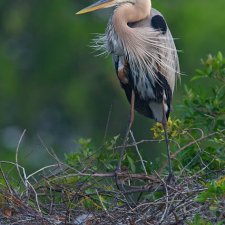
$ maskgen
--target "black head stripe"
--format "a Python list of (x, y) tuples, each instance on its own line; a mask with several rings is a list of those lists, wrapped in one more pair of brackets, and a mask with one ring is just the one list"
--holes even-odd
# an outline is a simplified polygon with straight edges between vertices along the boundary
[(152, 17), (151, 21), (152, 25), (153, 28), (157, 30), (161, 30), (164, 35), (167, 31), (167, 26), (165, 21), (163, 17), (159, 15), (155, 15), (157, 16)]

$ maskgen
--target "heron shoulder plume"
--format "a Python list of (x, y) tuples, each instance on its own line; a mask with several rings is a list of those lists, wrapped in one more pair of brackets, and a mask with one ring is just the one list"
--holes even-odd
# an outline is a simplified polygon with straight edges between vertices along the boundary
[[(176, 79), (179, 75), (179, 63), (174, 66), (174, 63), (178, 62), (178, 58), (176, 48), (172, 36), (162, 15), (156, 9), (151, 9), (149, 14), (142, 15), (145, 18), (141, 18), (140, 14), (133, 14), (133, 18), (131, 18), (130, 13), (124, 13), (124, 10), (131, 10), (134, 6), (128, 3), (115, 9), (113, 14), (108, 24), (106, 32), (102, 35), (98, 35), (94, 42), (94, 47), (104, 53), (111, 54), (111, 53), (123, 56), (128, 59), (132, 71), (137, 70), (141, 79), (145, 80), (147, 75), (151, 79), (152, 83), (159, 82), (157, 72), (158, 71), (165, 77), (173, 91)], [(130, 15), (125, 19), (125, 15)], [(176, 74), (175, 76), (171, 76), (171, 74)]]

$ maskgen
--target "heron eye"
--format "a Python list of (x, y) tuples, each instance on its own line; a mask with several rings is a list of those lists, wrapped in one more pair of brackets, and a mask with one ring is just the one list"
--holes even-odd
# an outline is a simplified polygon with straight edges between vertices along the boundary
[(151, 24), (154, 29), (162, 31), (162, 32), (164, 35), (167, 31), (167, 26), (165, 21), (163, 17), (159, 15), (155, 15), (157, 16), (152, 17), (151, 22)]

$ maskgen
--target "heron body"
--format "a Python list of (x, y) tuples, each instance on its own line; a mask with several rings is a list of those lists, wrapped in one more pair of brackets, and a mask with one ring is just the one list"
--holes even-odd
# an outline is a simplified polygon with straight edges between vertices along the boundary
[[(96, 10), (97, 9), (115, 6), (113, 13), (109, 21), (105, 34), (101, 35), (96, 40), (96, 47), (101, 50), (112, 55), (113, 61), (115, 65), (116, 73), (121, 85), (124, 90), (128, 100), (131, 104), (131, 116), (132, 114), (132, 108), (147, 117), (162, 123), (165, 131), (165, 138), (167, 141), (167, 147), (168, 159), (170, 158), (166, 128), (167, 121), (170, 113), (172, 97), (177, 77), (179, 76), (179, 62), (175, 45), (172, 36), (165, 20), (161, 13), (151, 7), (151, 0), (101, 0), (77, 13), (80, 14)], [(129, 129), (130, 129), (132, 122), (131, 118)]]
[[(152, 118), (161, 123), (163, 119), (163, 110), (165, 110), (167, 119), (168, 119), (170, 111), (173, 92), (174, 91), (175, 81), (179, 73), (179, 66), (177, 53), (172, 36), (162, 15), (157, 10), (152, 9), (147, 17), (139, 21), (135, 21), (131, 20), (124, 24), (125, 29), (121, 27), (121, 21), (117, 21), (117, 17), (119, 9), (116, 9), (108, 25), (105, 37), (100, 39), (105, 41), (104, 46), (108, 53), (112, 54), (117, 75), (130, 103), (131, 100), (131, 91), (134, 90), (135, 94), (135, 109), (140, 113), (149, 118)], [(127, 32), (127, 35), (126, 35), (122, 32)], [(139, 43), (137, 45), (131, 43)]]

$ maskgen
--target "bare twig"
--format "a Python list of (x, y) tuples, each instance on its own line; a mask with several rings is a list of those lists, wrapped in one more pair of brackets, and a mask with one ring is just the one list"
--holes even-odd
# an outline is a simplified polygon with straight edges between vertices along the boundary
[[(26, 191), (29, 191), (26, 189), (28, 189), (26, 181), (26, 178), (25, 180), (23, 179), (27, 177), (26, 176), (25, 170), (23, 167), (23, 174), (24, 178), (22, 177), (19, 167), (18, 159), (19, 149), (23, 138), (26, 132), (26, 131), (25, 129), (20, 137), (19, 141), (16, 148), (16, 159), (15, 157), (16, 165), (15, 163), (17, 171), (21, 180), (23, 183), (25, 187)], [(28, 193), (27, 196), (28, 198)]]
[(109, 111), (106, 125), (105, 130), (103, 141), (104, 143), (107, 136), (109, 125), (110, 120), (112, 111), (112, 105), (111, 103)]
[(135, 146), (136, 151), (140, 159), (143, 169), (145, 173), (145, 175), (147, 175), (147, 171), (142, 157), (139, 150), (137, 145), (132, 131), (130, 129), (130, 134)]
[[(125, 172), (118, 172), (117, 174), (119, 178), (139, 179), (142, 180), (148, 180), (152, 181), (157, 182), (158, 179), (155, 176), (142, 174), (137, 174)], [(115, 173), (114, 172), (112, 173), (95, 173), (91, 174), (85, 173), (73, 173), (60, 176), (59, 176), (56, 178), (55, 179), (60, 179), (64, 178), (80, 176), (95, 177), (99, 177), (110, 178), (115, 177)], [(52, 179), (54, 180), (54, 178)]]
[(3, 172), (2, 168), (0, 163), (0, 171), (5, 182), (9, 191), (11, 194), (12, 196), (13, 192), (9, 183), (7, 179), (6, 178), (4, 171)]
[(154, 171), (156, 175), (160, 180), (163, 184), (166, 192), (166, 203), (164, 212), (161, 218), (160, 219), (159, 223), (161, 224), (166, 216), (167, 216), (168, 207), (169, 197), (167, 186), (167, 185), (163, 179), (161, 179), (161, 178), (157, 172), (155, 171)]

